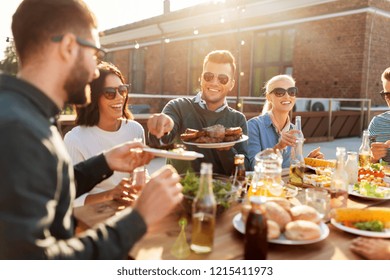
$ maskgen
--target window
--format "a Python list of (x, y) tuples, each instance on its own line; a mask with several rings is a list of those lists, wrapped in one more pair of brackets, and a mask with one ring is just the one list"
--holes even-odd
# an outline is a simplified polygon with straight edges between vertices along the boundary
[(145, 56), (145, 50), (143, 49), (134, 49), (132, 52), (132, 73), (131, 78), (132, 76), (131, 85), (131, 92), (138, 93), (143, 93), (145, 88), (145, 66), (144, 62)]
[(265, 82), (273, 76), (280, 74), (292, 74), (293, 70), (292, 64), (293, 54), (293, 47), (295, 35), (295, 29), (284, 29), (282, 30), (272, 30), (256, 33), (254, 38), (253, 71), (252, 96), (262, 96)]

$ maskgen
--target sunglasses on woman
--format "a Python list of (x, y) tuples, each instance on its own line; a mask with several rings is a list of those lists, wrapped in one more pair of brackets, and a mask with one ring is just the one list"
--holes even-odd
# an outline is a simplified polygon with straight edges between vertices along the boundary
[[(218, 74), (217, 78), (220, 84), (225, 85), (229, 82), (229, 76), (228, 76), (224, 74)], [(206, 72), (204, 73), (203, 74), (203, 79), (207, 82), (211, 82), (214, 78), (217, 75), (211, 72)]]
[(390, 92), (384, 92), (383, 89), (380, 93), (380, 94), (384, 100), (390, 100)]
[(271, 91), (270, 94), (272, 93), (276, 95), (275, 96), (279, 97), (283, 97), (287, 92), (289, 96), (294, 97), (296, 96), (298, 92), (298, 88), (296, 87), (291, 87), (287, 89), (281, 88), (276, 88)]
[(126, 98), (128, 94), (129, 90), (129, 86), (128, 84), (124, 84), (117, 87), (104, 87), (103, 90), (103, 94), (106, 99), (111, 100), (115, 99), (117, 91), (123, 98)]

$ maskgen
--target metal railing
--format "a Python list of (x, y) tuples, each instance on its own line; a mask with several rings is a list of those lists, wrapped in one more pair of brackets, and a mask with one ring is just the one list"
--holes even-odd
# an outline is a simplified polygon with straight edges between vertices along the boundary
[[(370, 119), (371, 113), (371, 99), (359, 98), (309, 98), (301, 97), (297, 99), (296, 103), (303, 101), (311, 102), (313, 104), (320, 101), (328, 103), (327, 110), (323, 110), (328, 112), (328, 135), (330, 138), (332, 121), (332, 116), (333, 112), (338, 110), (334, 110), (335, 103), (341, 104), (339, 110), (352, 110), (356, 111), (360, 111), (360, 130), (362, 131), (368, 123)], [(266, 100), (266, 97), (248, 97), (242, 96), (237, 100), (237, 96), (228, 96), (227, 100), (229, 104), (244, 113), (251, 112), (244, 109), (248, 106), (245, 105), (259, 105), (259, 108), (263, 106)], [(165, 99), (169, 100), (182, 97), (191, 97), (194, 95), (166, 95), (148, 94), (144, 94), (130, 93), (130, 101), (138, 98), (147, 99)], [(158, 113), (156, 112), (149, 112), (152, 113)], [(305, 111), (311, 111), (310, 109)], [(364, 123), (366, 119), (367, 123)], [(291, 114), (292, 117), (292, 111)]]
[[(328, 114), (328, 138), (331, 139), (332, 123), (333, 111), (339, 111), (334, 109), (336, 103), (341, 105), (337, 108), (342, 111), (347, 110), (360, 111), (360, 131), (363, 131), (366, 126), (367, 128), (371, 115), (371, 99), (351, 98), (311, 98), (299, 97), (296, 101), (296, 105), (300, 102), (309, 102), (313, 103), (321, 101), (322, 103), (327, 102), (327, 110), (323, 110)], [(166, 95), (152, 94), (130, 93), (129, 98), (130, 108), (134, 107), (134, 109), (142, 108), (142, 112), (137, 112), (136, 110), (133, 112), (135, 119), (147, 119), (152, 113), (160, 113), (166, 103), (172, 99), (184, 97), (192, 97), (195, 95)], [(261, 113), (261, 109), (265, 103), (266, 99), (265, 97), (253, 97), (241, 96), (238, 100), (236, 96), (228, 96), (227, 100), (230, 106), (239, 110), (245, 114), (250, 114)], [(255, 112), (248, 110), (248, 106), (253, 108), (253, 104), (259, 110)], [(161, 100), (166, 100), (166, 102), (160, 102), (161, 105), (156, 105), (156, 100), (163, 101)], [(290, 118), (299, 111), (295, 111), (295, 113), (291, 112)], [(303, 110), (307, 112), (311, 110)]]

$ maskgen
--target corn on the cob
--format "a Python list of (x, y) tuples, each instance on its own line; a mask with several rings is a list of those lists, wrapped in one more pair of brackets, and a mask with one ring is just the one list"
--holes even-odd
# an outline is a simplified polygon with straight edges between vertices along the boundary
[(337, 208), (332, 211), (332, 217), (338, 222), (359, 222), (372, 221), (376, 220), (381, 221), (388, 227), (390, 224), (390, 208), (376, 207), (371, 207), (363, 209), (347, 208)]
[(329, 167), (334, 168), (335, 166), (335, 161), (329, 160), (320, 159), (312, 158), (304, 158), (305, 164), (314, 167)]

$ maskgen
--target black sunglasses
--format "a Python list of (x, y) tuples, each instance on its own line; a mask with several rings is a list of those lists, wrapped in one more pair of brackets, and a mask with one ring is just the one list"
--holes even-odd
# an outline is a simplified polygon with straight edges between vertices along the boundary
[[(108, 51), (105, 49), (97, 47), (97, 46), (90, 42), (84, 39), (77, 36), (76, 37), (76, 41), (80, 46), (92, 48), (96, 50), (96, 51), (95, 55), (98, 60), (103, 60)], [(56, 35), (58, 36), (54, 36), (50, 39), (54, 42), (59, 42), (63, 39), (63, 35)]]
[(106, 99), (111, 100), (115, 99), (117, 91), (123, 98), (126, 98), (128, 94), (129, 90), (129, 86), (128, 84), (124, 84), (117, 87), (104, 87), (103, 90), (103, 94)]
[(390, 92), (384, 92), (384, 91), (383, 89), (380, 93), (380, 94), (384, 100), (390, 100)]
[(294, 97), (296, 96), (298, 92), (298, 88), (296, 87), (291, 87), (287, 89), (281, 88), (276, 88), (271, 91), (270, 94), (272, 93), (276, 95), (275, 96), (279, 97), (283, 97), (287, 92), (289, 96)]
[[(229, 76), (228, 76), (224, 74), (218, 74), (217, 78), (219, 82), (223, 85), (226, 85), (229, 81)], [(203, 79), (207, 82), (209, 82), (213, 80), (215, 76), (215, 74), (211, 72), (206, 72), (204, 73), (203, 74)]]

